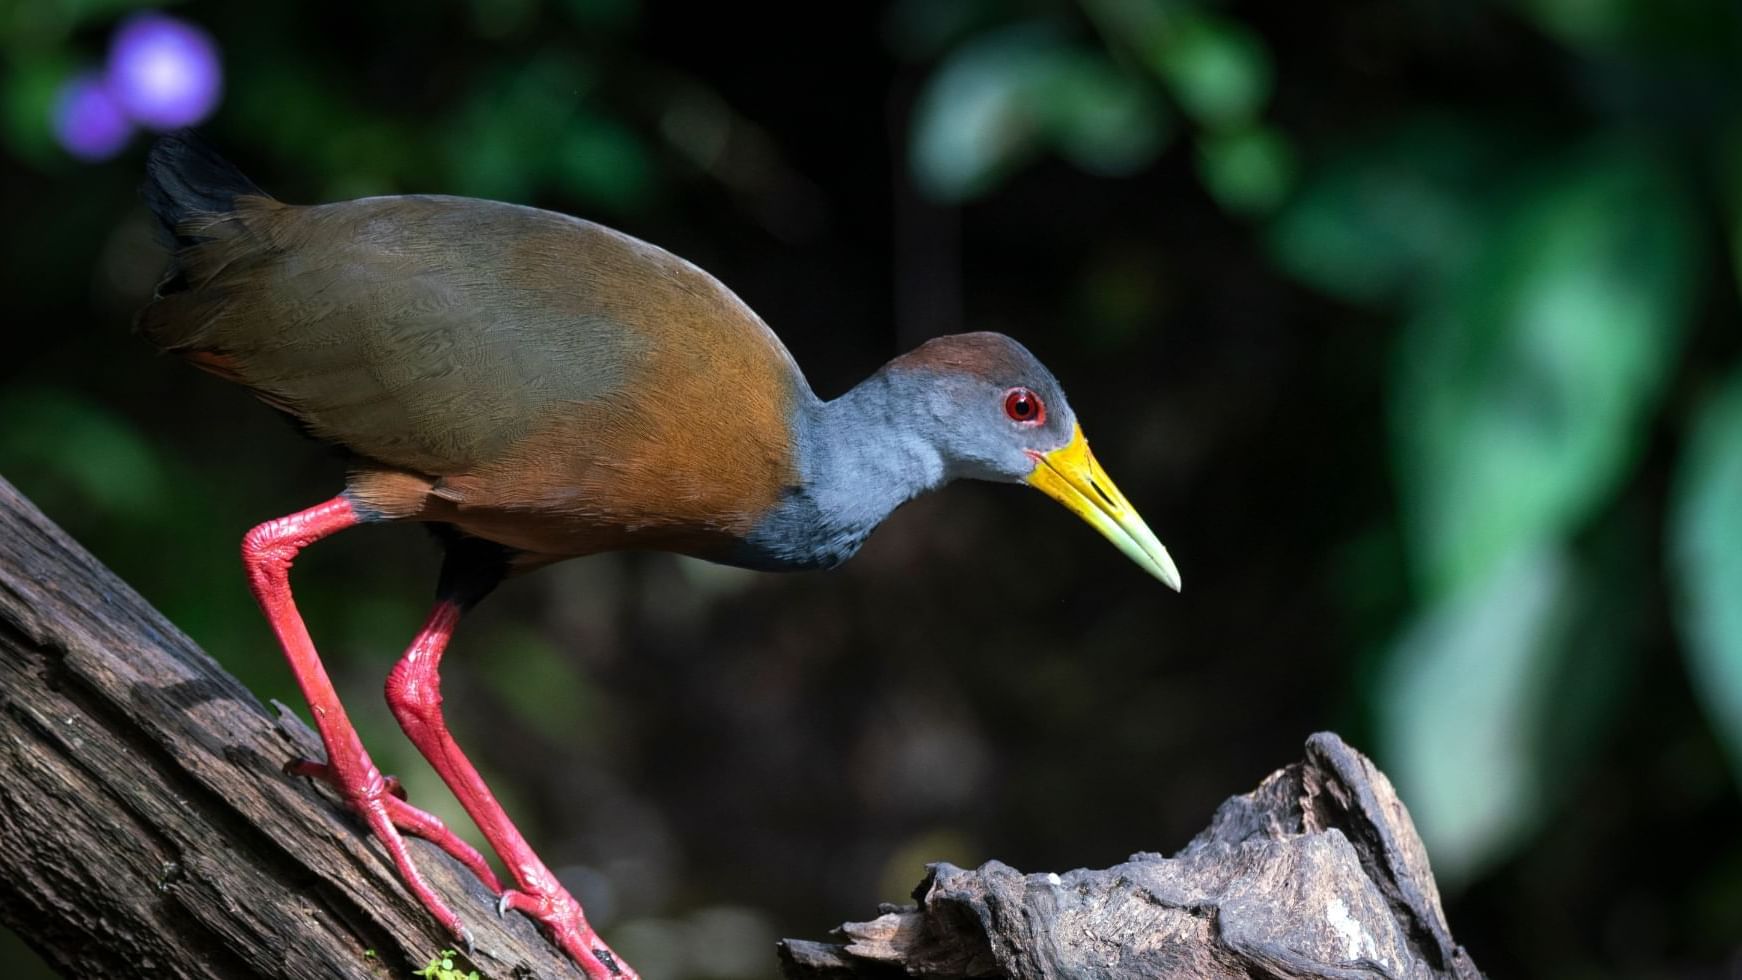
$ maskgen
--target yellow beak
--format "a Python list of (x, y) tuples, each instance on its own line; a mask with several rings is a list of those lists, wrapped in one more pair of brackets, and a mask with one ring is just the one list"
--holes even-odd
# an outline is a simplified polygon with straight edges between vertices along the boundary
[(1125, 554), (1175, 591), (1181, 590), (1181, 576), (1169, 554), (1094, 458), (1079, 425), (1075, 427), (1069, 443), (1047, 454), (1033, 453), (1037, 465), (1025, 482), (1043, 491), (1089, 523)]

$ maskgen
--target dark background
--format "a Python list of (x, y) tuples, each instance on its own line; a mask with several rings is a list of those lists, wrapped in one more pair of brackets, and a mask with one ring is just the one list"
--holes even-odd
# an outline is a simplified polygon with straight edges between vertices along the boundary
[[(1495, 977), (1742, 977), (1742, 390), (1734, 235), (1742, 230), (1742, 26), (1735, 5), (1674, 0), (1378, 0), (1314, 4), (1123, 0), (774, 5), (557, 0), (431, 4), (266, 2), (177, 4), (168, 11), (211, 32), (225, 62), (225, 99), (202, 131), (267, 189), (293, 203), (416, 190), (497, 197), (585, 215), (667, 247), (713, 272), (764, 315), (827, 398), (930, 335), (1000, 329), (1029, 345), (1064, 383), (1101, 460), (1179, 561), (1187, 588), (1173, 596), (1041, 495), (1009, 487), (959, 485), (905, 507), (840, 571), (764, 576), (651, 554), (589, 557), (510, 583), (465, 625), (445, 670), (448, 717), (511, 811), (612, 942), (649, 977), (772, 977), (775, 936), (815, 936), (911, 889), (929, 860), (1059, 871), (1182, 846), (1222, 800), (1297, 757), (1306, 734), (1331, 727), (1374, 755), (1400, 785), (1433, 855), (1454, 933)], [(3, 50), (6, 349), (0, 356), (0, 470), (261, 694), (301, 705), (244, 585), (235, 551), (245, 529), (334, 494), (343, 467), (239, 390), (152, 352), (127, 329), (162, 263), (135, 195), (147, 135), (107, 163), (76, 162), (56, 147), (46, 122), (58, 84), (101, 58), (129, 3), (14, 2), (0, 11)], [(312, 549), (298, 564), (297, 597), (375, 756), (426, 808), (465, 821), (392, 724), (378, 689), (432, 594), (436, 551), (417, 529), (372, 527)]]

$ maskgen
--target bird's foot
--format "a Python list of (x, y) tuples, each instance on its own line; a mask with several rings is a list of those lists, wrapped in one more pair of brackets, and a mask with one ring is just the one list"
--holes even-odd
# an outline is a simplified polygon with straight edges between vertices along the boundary
[(579, 903), (560, 886), (553, 883), (548, 888), (535, 891), (511, 889), (503, 892), (498, 903), (499, 916), (511, 909), (522, 912), (540, 923), (559, 947), (583, 970), (589, 980), (639, 980), (638, 973), (609, 949), (587, 922)]
[[(374, 783), (378, 790), (371, 794), (352, 794), (341, 788), (341, 792), (388, 853), (404, 886), (445, 931), (471, 951), (473, 947), (473, 934), (432, 888), (414, 863), (393, 814), (397, 803), (402, 820), (407, 812), (421, 813), (385, 791), (384, 783), (377, 774)], [(425, 814), (428, 819), (439, 825), (439, 821)]]
[[(286, 774), (302, 776), (323, 782), (342, 794), (345, 790), (338, 777), (327, 764), (308, 759), (294, 759), (285, 763), (283, 770)], [(403, 801), (409, 798), (403, 786), (396, 776), (385, 774), (382, 777), (384, 792)]]
[[(381, 793), (352, 792), (327, 764), (306, 760), (293, 760), (284, 766), (285, 773), (316, 779), (332, 787), (367, 821), (370, 817), (368, 810), (373, 800), (378, 800), (392, 827), (436, 845), (475, 874), (492, 893), (503, 893), (501, 882), (480, 853), (452, 832), (441, 819), (406, 802), (406, 793), (395, 776), (382, 776)], [(470, 943), (470, 934), (459, 927), (457, 917), (453, 923), (443, 922), (463, 942)]]

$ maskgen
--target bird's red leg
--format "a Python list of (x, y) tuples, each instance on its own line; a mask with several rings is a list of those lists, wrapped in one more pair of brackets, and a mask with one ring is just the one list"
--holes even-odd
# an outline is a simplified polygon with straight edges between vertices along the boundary
[(578, 902), (568, 893), (525, 840), (451, 736), (442, 716), (438, 669), (442, 655), (463, 610), (461, 603), (444, 597), (436, 605), (424, 627), (389, 676), (386, 699), (405, 732), (455, 794), (509, 870), (519, 888), (503, 893), (499, 908), (523, 911), (547, 927), (557, 944), (584, 970), (590, 980), (635, 980), (637, 974), (605, 945), (587, 922)]
[(399, 828), (412, 832), (430, 831), (451, 854), (455, 849), (439, 838), (443, 835), (466, 851), (455, 856), (476, 870), (497, 890), (494, 877), (478, 855), (446, 831), (435, 818), (414, 809), (390, 793), (389, 783), (370, 760), (335, 691), (293, 601), (288, 579), (291, 563), (303, 547), (363, 521), (350, 502), (341, 496), (312, 508), (261, 524), (245, 536), (242, 550), (250, 587), (278, 638), (311, 711), (329, 758), (322, 776), (335, 785), (386, 848), (408, 889), (445, 928), (469, 945), (470, 935), (459, 919), (430, 888), (412, 862)]

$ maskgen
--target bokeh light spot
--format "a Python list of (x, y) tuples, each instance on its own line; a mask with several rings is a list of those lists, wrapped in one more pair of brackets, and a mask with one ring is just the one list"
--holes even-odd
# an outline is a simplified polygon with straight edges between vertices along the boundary
[(111, 47), (108, 69), (109, 87), (115, 99), (131, 118), (143, 125), (160, 130), (193, 125), (203, 120), (217, 106), (222, 86), (222, 74), (215, 43), (205, 31), (184, 22), (161, 14), (147, 13), (129, 19), (119, 27)]
[(81, 160), (96, 161), (112, 157), (126, 144), (133, 131), (133, 126), (100, 77), (93, 73), (73, 77), (63, 85), (53, 111), (53, 127), (56, 138), (68, 153)]

